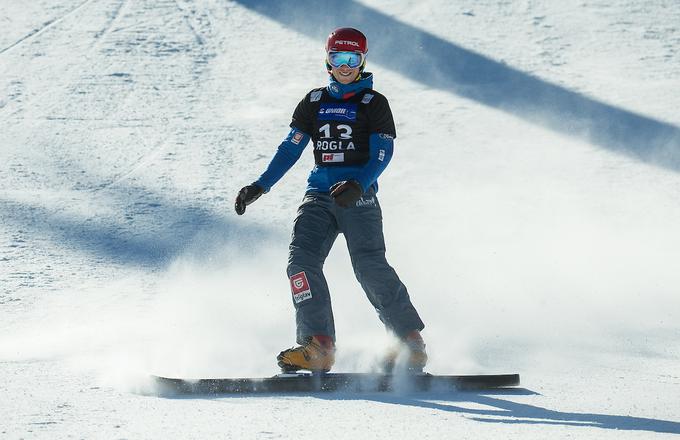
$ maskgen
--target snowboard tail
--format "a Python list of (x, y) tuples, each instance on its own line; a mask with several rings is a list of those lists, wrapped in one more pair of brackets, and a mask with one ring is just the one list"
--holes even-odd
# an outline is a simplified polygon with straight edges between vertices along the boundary
[(242, 378), (186, 379), (152, 376), (162, 391), (183, 394), (237, 394), (315, 392), (347, 391), (352, 392), (420, 391), (441, 391), (476, 390), (511, 387), (519, 385), (520, 379), (518, 374), (482, 375), (433, 375), (428, 373), (403, 375), (368, 373), (328, 373), (322, 374), (301, 373), (281, 374), (266, 378)]

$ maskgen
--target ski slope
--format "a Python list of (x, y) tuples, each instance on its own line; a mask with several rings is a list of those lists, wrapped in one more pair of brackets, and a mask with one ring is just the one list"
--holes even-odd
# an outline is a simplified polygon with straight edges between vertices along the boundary
[[(159, 0), (0, 1), (0, 415), (0, 438), (297, 438), (302, 439), (673, 438), (680, 434), (680, 147), (680, 11), (675, 1), (640, 2), (604, 0), (584, 2), (516, 1), (345, 1)], [(275, 354), (294, 344), (294, 319), (285, 272), (289, 234), (313, 159), (310, 152), (241, 218), (232, 211), (237, 190), (260, 175), (286, 133), (294, 107), (309, 89), (326, 84), (322, 44), (329, 31), (342, 24), (361, 28), (369, 38), (368, 70), (375, 74), (375, 87), (389, 98), (397, 126), (394, 159), (379, 182), (389, 260), (404, 281), (425, 323), (431, 372), (442, 374), (521, 373), (522, 389), (501, 392), (346, 394), (175, 398), (158, 394), (147, 375), (202, 376), (267, 376), (276, 373)], [(338, 336), (337, 371), (368, 371), (390, 342), (354, 277), (342, 238), (338, 240), (325, 266), (333, 298)]]

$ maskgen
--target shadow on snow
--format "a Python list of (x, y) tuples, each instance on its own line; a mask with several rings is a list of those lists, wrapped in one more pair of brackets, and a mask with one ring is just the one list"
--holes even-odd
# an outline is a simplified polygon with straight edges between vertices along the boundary
[(109, 206), (120, 207), (124, 212), (100, 215), (95, 212), (85, 213), (65, 213), (63, 207), (48, 208), (38, 202), (30, 203), (0, 199), (3, 221), (16, 224), (19, 230), (30, 230), (31, 234), (60, 243), (66, 248), (76, 248), (90, 254), (93, 259), (121, 265), (131, 265), (155, 269), (164, 268), (178, 255), (187, 255), (200, 261), (207, 260), (228, 246), (242, 255), (255, 255), (257, 249), (273, 237), (272, 230), (250, 224), (240, 225), (204, 206), (197, 200), (195, 204), (183, 202), (179, 197), (175, 200), (154, 192), (147, 188), (129, 183), (124, 183), (95, 192), (89, 191), (83, 192), (85, 197), (111, 199)]
[[(533, 405), (505, 400), (502, 396), (535, 396), (540, 394), (524, 388), (510, 388), (489, 391), (429, 392), (402, 393), (398, 392), (362, 393), (346, 392), (286, 393), (285, 396), (308, 396), (323, 400), (368, 401), (462, 414), (477, 422), (505, 424), (553, 425), (650, 432), (680, 434), (680, 422), (640, 417), (590, 413), (561, 412)], [(153, 394), (159, 397), (183, 400), (222, 400), (227, 402), (231, 399), (281, 397), (281, 394), (264, 393), (252, 395), (219, 394), (215, 395)], [(465, 407), (468, 402), (488, 408), (469, 408)]]
[[(638, 417), (588, 413), (561, 412), (537, 406), (503, 399), (497, 396), (536, 394), (527, 390), (519, 389), (510, 389), (505, 391), (498, 391), (491, 393), (462, 392), (449, 396), (433, 394), (420, 396), (372, 395), (359, 400), (368, 400), (399, 405), (403, 405), (456, 413), (468, 416), (473, 420), (488, 423), (509, 424), (552, 425), (594, 427), (605, 429), (625, 430), (680, 434), (680, 422)], [(468, 402), (488, 407), (488, 409), (472, 408), (456, 405), (456, 402)], [(333, 399), (347, 399), (349, 396), (328, 396)]]
[(371, 42), (369, 60), (432, 88), (440, 89), (500, 110), (565, 135), (580, 138), (609, 150), (625, 154), (645, 162), (680, 172), (680, 128), (670, 124), (604, 103), (525, 73), (445, 40), (355, 1), (342, 2), (342, 13), (337, 13), (337, 3), (331, 0), (302, 0), (294, 2), (283, 2), (272, 0), (236, 0), (242, 5), (320, 42), (324, 40), (331, 29), (340, 26), (353, 26), (364, 30)]

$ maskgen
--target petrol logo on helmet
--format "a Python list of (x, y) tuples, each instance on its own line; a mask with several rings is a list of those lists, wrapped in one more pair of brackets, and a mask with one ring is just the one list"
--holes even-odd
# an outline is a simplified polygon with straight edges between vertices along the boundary
[(333, 43), (336, 44), (345, 45), (349, 45), (357, 47), (360, 47), (359, 43), (354, 41), (346, 40), (337, 40)]

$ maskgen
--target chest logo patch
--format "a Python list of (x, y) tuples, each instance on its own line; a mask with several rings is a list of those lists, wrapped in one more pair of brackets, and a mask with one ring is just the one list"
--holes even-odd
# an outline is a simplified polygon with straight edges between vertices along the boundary
[(356, 121), (357, 111), (357, 104), (341, 103), (322, 103), (318, 112), (318, 119), (321, 120), (350, 121)]
[(374, 96), (373, 94), (367, 93), (363, 96), (363, 97), (361, 101), (362, 104), (366, 104), (370, 103), (370, 102)]
[(313, 91), (310, 95), (310, 102), (315, 102), (320, 101), (323, 92), (321, 91)]

